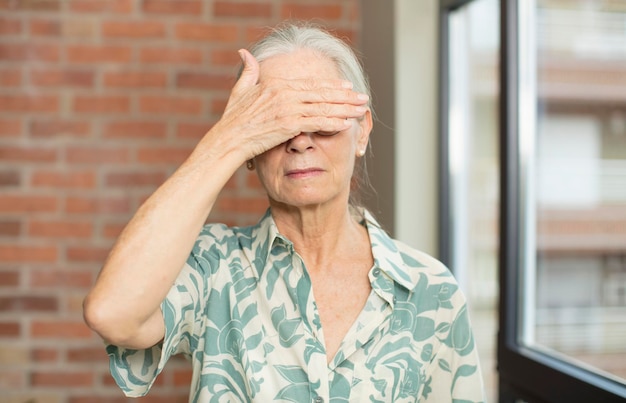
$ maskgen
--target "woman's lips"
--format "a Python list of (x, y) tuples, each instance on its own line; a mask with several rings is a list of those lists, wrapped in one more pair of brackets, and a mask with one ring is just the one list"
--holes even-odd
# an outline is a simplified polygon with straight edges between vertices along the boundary
[(295, 169), (287, 171), (285, 175), (286, 176), (290, 178), (299, 179), (311, 177), (316, 176), (323, 172), (322, 168), (312, 167), (314, 168)]

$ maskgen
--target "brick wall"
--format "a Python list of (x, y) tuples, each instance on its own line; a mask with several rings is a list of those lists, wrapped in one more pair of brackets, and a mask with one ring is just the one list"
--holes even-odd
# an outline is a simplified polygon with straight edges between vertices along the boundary
[[(0, 0), (0, 402), (39, 403), (126, 402), (110, 378), (102, 342), (82, 323), (81, 304), (115, 238), (138, 205), (176, 168), (223, 110), (238, 62), (237, 49), (249, 45), (266, 27), (286, 18), (314, 19), (354, 41), (359, 34), (359, 0)], [(224, 190), (211, 219), (232, 224), (248, 224), (256, 220), (267, 204), (255, 176), (240, 168)], [(170, 361), (146, 402), (186, 402), (190, 375), (184, 359)]]

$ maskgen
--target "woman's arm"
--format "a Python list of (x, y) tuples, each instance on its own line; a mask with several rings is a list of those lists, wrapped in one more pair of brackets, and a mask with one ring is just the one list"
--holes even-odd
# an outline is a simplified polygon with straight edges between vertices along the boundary
[(153, 346), (163, 338), (165, 329), (160, 306), (183, 266), (193, 246), (194, 242), (220, 191), (235, 171), (247, 160), (305, 131), (334, 131), (344, 129), (348, 118), (359, 117), (364, 113), (357, 107), (366, 103), (344, 83), (335, 80), (326, 82), (271, 80), (265, 83), (258, 83), (259, 65), (251, 54), (240, 50), (245, 70), (233, 89), (223, 117), (202, 139), (188, 158), (165, 183), (158, 188), (137, 211), (120, 236), (110, 253), (94, 286), (84, 301), (84, 315), (86, 323), (109, 343), (123, 347), (139, 349)]

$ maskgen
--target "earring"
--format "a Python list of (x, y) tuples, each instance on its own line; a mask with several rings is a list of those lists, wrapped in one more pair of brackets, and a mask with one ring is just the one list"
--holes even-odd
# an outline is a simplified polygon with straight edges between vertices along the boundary
[(365, 150), (359, 150), (357, 154), (359, 158), (360, 157), (363, 157), (365, 154)]
[(246, 165), (247, 169), (251, 171), (255, 169), (255, 165), (253, 160), (251, 159), (246, 161)]

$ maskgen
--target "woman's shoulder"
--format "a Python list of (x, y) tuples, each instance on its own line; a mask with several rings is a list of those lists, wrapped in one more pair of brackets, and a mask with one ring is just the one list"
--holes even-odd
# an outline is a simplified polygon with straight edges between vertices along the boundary
[(227, 249), (254, 249), (256, 244), (268, 236), (270, 231), (271, 221), (266, 215), (261, 218), (256, 224), (244, 226), (229, 225), (224, 223), (208, 223), (203, 226), (196, 240), (194, 247), (194, 252)]

